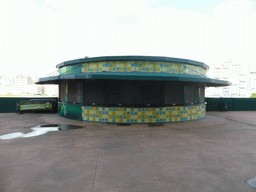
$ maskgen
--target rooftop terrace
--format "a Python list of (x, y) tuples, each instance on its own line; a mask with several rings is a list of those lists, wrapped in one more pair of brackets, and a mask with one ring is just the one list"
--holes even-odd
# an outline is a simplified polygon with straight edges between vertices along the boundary
[(31, 132), (30, 128), (44, 124), (66, 124), (83, 126), (82, 128), (62, 131), (52, 131), (40, 136), (35, 137), (0, 140), (1, 152), (0, 168), (1, 172), (0, 177), (0, 191), (106, 191), (249, 191), (256, 191), (253, 187), (247, 184), (246, 181), (255, 178), (256, 152), (255, 148), (256, 122), (256, 111), (242, 112), (208, 112), (204, 119), (194, 121), (175, 123), (171, 123), (153, 127), (146, 125), (140, 125), (122, 126), (76, 121), (63, 118), (55, 114), (34, 114), (30, 113), (21, 115), (13, 113), (0, 113), (0, 135), (18, 132), (26, 134)]

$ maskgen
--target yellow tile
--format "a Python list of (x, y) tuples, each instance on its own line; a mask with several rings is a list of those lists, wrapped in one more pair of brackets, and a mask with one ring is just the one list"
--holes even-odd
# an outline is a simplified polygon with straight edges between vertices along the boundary
[(159, 66), (158, 68), (157, 66), (156, 71), (159, 72), (160, 70)]
[(128, 119), (131, 119), (131, 116), (129, 115), (128, 114), (126, 118)]
[(114, 117), (112, 115), (108, 115), (108, 118), (111, 119)]
[(138, 119), (142, 119), (142, 116), (140, 115), (138, 115)]
[(183, 117), (183, 114), (180, 114), (180, 117)]
[(149, 108), (150, 113), (152, 110), (153, 112), (153, 108)]
[(127, 115), (127, 112), (125, 111), (124, 110), (123, 115)]
[(146, 67), (146, 62), (143, 61), (142, 63), (142, 67)]
[(112, 115), (116, 115), (116, 112), (114, 111), (112, 111)]
[(138, 69), (138, 71), (142, 71), (142, 67), (138, 67), (137, 71)]
[(172, 118), (175, 118), (175, 115), (173, 113)]
[(102, 118), (102, 114), (99, 114), (99, 118)]
[(120, 71), (124, 71), (124, 67), (120, 67)]
[(122, 124), (123, 120), (124, 119), (119, 119), (119, 123), (120, 121)]
[(152, 119), (149, 119), (148, 122), (151, 123), (152, 123)]
[(116, 63), (117, 62), (113, 61), (113, 67), (116, 67)]
[(140, 114), (145, 115), (145, 112), (144, 111)]
[(119, 119), (119, 115), (116, 115), (116, 119)]
[(90, 114), (89, 117), (93, 117), (93, 114)]
[(149, 119), (149, 115), (145, 115), (145, 119)]
[(96, 121), (96, 118), (94, 117), (91, 119), (94, 121)]
[(131, 71), (131, 67), (127, 67), (127, 71)]

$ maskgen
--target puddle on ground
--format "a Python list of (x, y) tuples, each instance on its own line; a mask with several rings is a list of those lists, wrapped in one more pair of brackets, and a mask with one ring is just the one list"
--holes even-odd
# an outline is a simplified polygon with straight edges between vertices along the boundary
[(248, 184), (253, 187), (256, 188), (256, 178), (246, 181), (247, 183)]
[(4, 140), (9, 139), (22, 138), (26, 138), (38, 136), (45, 134), (48, 132), (53, 131), (67, 130), (74, 129), (82, 128), (82, 126), (73, 125), (59, 124), (61, 125), (55, 124), (51, 124), (49, 125), (39, 125), (35, 127), (29, 128), (33, 131), (32, 132), (26, 133), (18, 132), (7, 134), (0, 136), (0, 139)]

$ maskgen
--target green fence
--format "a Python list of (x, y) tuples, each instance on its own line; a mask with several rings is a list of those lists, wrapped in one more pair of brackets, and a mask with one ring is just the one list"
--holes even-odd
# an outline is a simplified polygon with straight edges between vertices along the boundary
[(31, 99), (55, 99), (57, 104), (58, 101), (58, 97), (0, 97), (0, 113), (13, 113), (17, 112), (16, 107), (16, 103), (22, 101), (30, 100)]
[(223, 104), (225, 101), (227, 105), (226, 111), (256, 111), (256, 98), (205, 98), (205, 102), (207, 102), (206, 109), (206, 111), (223, 111)]
[[(256, 98), (205, 98), (206, 103), (207, 101), (206, 110), (209, 111), (222, 111), (223, 109), (223, 103), (226, 102), (227, 104), (227, 111), (256, 111)], [(56, 103), (58, 102), (58, 98), (56, 97), (35, 97), (37, 98), (31, 97), (0, 97), (0, 113), (12, 113), (16, 112), (16, 103), (22, 101), (33, 99), (56, 99)], [(58, 107), (61, 108), (61, 106)]]

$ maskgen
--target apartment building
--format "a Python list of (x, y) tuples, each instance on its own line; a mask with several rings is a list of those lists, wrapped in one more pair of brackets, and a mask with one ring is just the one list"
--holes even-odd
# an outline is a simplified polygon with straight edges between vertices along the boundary
[(231, 60), (221, 63), (215, 63), (210, 69), (207, 74), (209, 77), (217, 79), (224, 80), (228, 81), (232, 83), (232, 85), (227, 87), (213, 88), (207, 88), (206, 91), (206, 97), (250, 97), (251, 93), (256, 93), (256, 68), (254, 65), (237, 62), (235, 62)]

